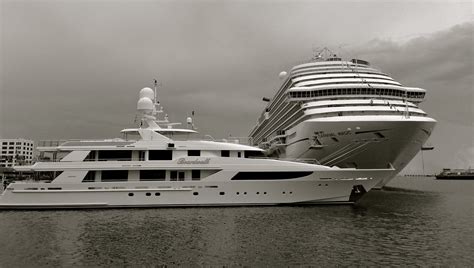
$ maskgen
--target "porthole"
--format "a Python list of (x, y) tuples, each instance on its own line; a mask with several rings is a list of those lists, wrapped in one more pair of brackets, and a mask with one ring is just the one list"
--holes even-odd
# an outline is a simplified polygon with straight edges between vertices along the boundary
[(128, 193), (128, 196), (134, 196), (134, 193)]
[(282, 194), (286, 194), (286, 192), (282, 192)]
[(155, 196), (160, 196), (160, 194), (161, 193), (157, 192), (156, 191)]
[(290, 191), (289, 194), (292, 194), (294, 192)]
[(244, 192), (244, 195), (248, 194), (246, 193), (248, 192)]
[(146, 196), (151, 196), (151, 193), (146, 193)]
[(256, 192), (257, 196), (259, 193), (260, 192)]
[(264, 192), (265, 196), (267, 193), (268, 192)]
[(220, 192), (219, 195), (225, 195), (225, 192)]
[(325, 184), (325, 186), (328, 186), (328, 184)]
[(239, 192), (236, 192), (237, 195), (239, 195)]
[(199, 193), (197, 192), (193, 192), (193, 195), (197, 196)]

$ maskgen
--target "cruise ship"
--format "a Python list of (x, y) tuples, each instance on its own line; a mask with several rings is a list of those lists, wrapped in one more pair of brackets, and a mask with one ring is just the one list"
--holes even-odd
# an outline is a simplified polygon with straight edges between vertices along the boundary
[(382, 187), (414, 158), (433, 131), (436, 121), (428, 116), (418, 105), (424, 100), (426, 89), (404, 86), (388, 75), (371, 66), (369, 62), (361, 59), (343, 60), (326, 48), (317, 54), (310, 62), (294, 66), (289, 74), (282, 72), (279, 76), (285, 80), (272, 99), (264, 98), (268, 103), (250, 134), (254, 145), (264, 149), (267, 155), (283, 158), (306, 159), (315, 159), (320, 165), (359, 168), (384, 168), (392, 165), (395, 169), (393, 174), (379, 184), (377, 188)]
[(156, 89), (145, 88), (140, 91), (140, 96), (137, 106), (139, 113), (140, 127), (122, 130), (126, 137), (119, 139), (66, 141), (54, 146), (39, 147), (45, 161), (37, 162), (30, 166), (15, 166), (16, 171), (48, 172), (54, 175), (50, 182), (14, 182), (9, 184), (0, 196), (0, 209), (9, 209), (96, 208), (125, 207), (213, 206), (232, 206), (298, 204), (330, 204), (351, 203), (355, 202), (384, 178), (393, 171), (393, 168), (379, 169), (344, 169), (304, 163), (263, 158), (259, 158), (263, 153), (262, 149), (233, 142), (220, 142), (213, 140), (196, 140), (183, 137), (197, 132), (192, 129), (177, 129), (167, 120), (157, 120)]

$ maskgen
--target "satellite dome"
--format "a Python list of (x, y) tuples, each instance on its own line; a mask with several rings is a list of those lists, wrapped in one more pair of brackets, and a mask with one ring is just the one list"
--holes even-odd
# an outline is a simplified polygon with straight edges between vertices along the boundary
[(280, 71), (279, 78), (281, 79), (285, 78), (287, 76), (287, 72), (286, 71), (282, 71), (281, 73)]
[(142, 89), (141, 89), (139, 93), (139, 99), (145, 98), (149, 98), (150, 100), (154, 100), (154, 91), (150, 88), (146, 87)]
[(137, 110), (144, 112), (153, 111), (154, 107), (153, 102), (150, 98), (144, 97), (143, 97), (139, 99), (137, 103)]

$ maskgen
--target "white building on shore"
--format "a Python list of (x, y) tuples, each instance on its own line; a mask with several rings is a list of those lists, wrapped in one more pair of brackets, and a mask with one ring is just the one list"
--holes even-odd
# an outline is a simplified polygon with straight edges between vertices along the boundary
[(31, 164), (33, 160), (34, 156), (34, 141), (21, 138), (15, 139), (0, 139), (1, 148), (0, 153), (0, 167), (12, 167), (16, 165), (24, 165)]

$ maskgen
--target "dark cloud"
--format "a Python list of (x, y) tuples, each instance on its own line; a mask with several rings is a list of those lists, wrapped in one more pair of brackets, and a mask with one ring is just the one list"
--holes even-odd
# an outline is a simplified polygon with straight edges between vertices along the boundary
[[(430, 170), (451, 167), (466, 168), (474, 165), (474, 80), (473, 57), (474, 49), (473, 36), (474, 24), (470, 22), (454, 26), (449, 29), (433, 33), (427, 36), (415, 38), (401, 44), (393, 41), (377, 39), (367, 43), (364, 47), (353, 48), (351, 53), (358, 55), (371, 61), (404, 85), (424, 88), (428, 91), (426, 101), (420, 105), (428, 114), (438, 120), (438, 124), (430, 140), (431, 144), (435, 146), (436, 150), (432, 152), (426, 152), (424, 157)], [(420, 170), (421, 165), (415, 161), (407, 172)]]
[[(263, 96), (271, 97), (280, 86), (278, 73), (310, 58), (312, 47), (329, 46), (348, 57), (355, 55), (366, 58), (404, 84), (426, 88), (429, 92), (423, 108), (440, 121), (439, 128), (443, 129), (443, 121), (453, 125), (466, 125), (472, 118), (472, 89), (472, 61), (472, 24), (463, 24), (442, 32), (437, 31), (470, 19), (470, 3), (367, 2), (257, 1), (129, 1), (1, 1), (1, 52), (0, 135), (7, 137), (23, 137), (37, 139), (70, 138), (99, 138), (117, 136), (119, 130), (133, 124), (138, 91), (143, 87), (150, 86), (153, 78), (158, 78), (162, 83), (160, 98), (172, 120), (183, 121), (192, 110), (196, 110), (196, 122), (201, 131), (216, 136), (246, 136), (265, 105), (260, 101)], [(460, 144), (466, 144), (466, 137), (458, 137)], [(420, 37), (420, 32), (436, 33)], [(400, 39), (413, 38), (403, 44)]]

